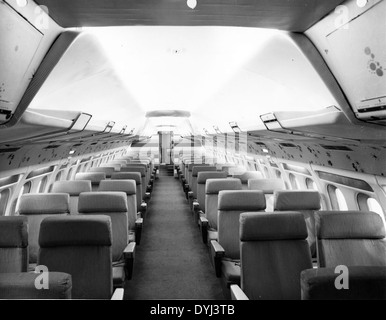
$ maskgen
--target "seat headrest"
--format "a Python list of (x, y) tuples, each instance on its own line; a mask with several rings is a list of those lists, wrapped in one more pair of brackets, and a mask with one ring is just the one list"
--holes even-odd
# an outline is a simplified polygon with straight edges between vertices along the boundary
[(306, 210), (320, 210), (320, 195), (318, 191), (310, 190), (303, 191), (289, 190), (274, 191), (274, 211), (283, 211)]
[(245, 172), (240, 174), (236, 173), (231, 177), (235, 178), (240, 179), (242, 183), (243, 184), (247, 184), (250, 179), (263, 179), (263, 175), (259, 172), (255, 171), (247, 171)]
[(62, 246), (111, 246), (112, 242), (111, 219), (109, 216), (99, 215), (89, 215), (85, 216), (79, 215), (77, 216), (68, 216), (46, 217), (41, 223), (39, 238), (39, 244), (42, 248)]
[(26, 248), (28, 245), (28, 231), (27, 227), (28, 225), (28, 221), (27, 217), (23, 216), (0, 216), (0, 247), (5, 248)]
[(263, 191), (241, 190), (237, 190), (229, 191), (231, 190), (219, 191), (218, 206), (218, 210), (227, 211), (235, 210), (256, 211), (261, 211), (266, 209), (266, 200)]
[(217, 170), (215, 166), (203, 165), (204, 166), (198, 165), (200, 166), (194, 166), (192, 170), (192, 176), (194, 177), (198, 177), (198, 173), (201, 172), (215, 172)]
[(70, 197), (68, 193), (50, 193), (48, 194), (23, 194), (20, 199), (18, 211), (19, 215), (27, 215), (50, 214), (62, 214), (70, 212), (69, 203), (69, 199)]
[(141, 177), (145, 177), (146, 175), (146, 169), (144, 167), (132, 166), (121, 167), (121, 172), (137, 172), (141, 174)]
[(264, 192), (266, 194), (273, 194), (275, 190), (276, 191), (285, 190), (285, 185), (283, 180), (279, 179), (252, 179), (248, 181), (248, 189), (251, 190), (260, 190)]
[(127, 196), (128, 195), (135, 195), (136, 193), (136, 182), (133, 180), (105, 180), (100, 183), (98, 191), (116, 191), (125, 192)]
[(223, 171), (208, 171), (210, 172), (205, 171), (203, 172), (199, 172), (197, 176), (197, 183), (200, 184), (206, 184), (206, 181), (209, 179), (223, 179), (227, 178), (228, 175), (227, 172)]
[(78, 196), (80, 193), (85, 192), (91, 192), (92, 190), (91, 180), (73, 180), (71, 181), (58, 181), (54, 183), (52, 189), (52, 193), (67, 193), (71, 196)]
[(377, 213), (369, 211), (320, 211), (315, 213), (315, 220), (318, 239), (381, 239), (385, 238), (385, 228), (381, 217)]
[(249, 212), (240, 214), (240, 241), (257, 241), (280, 240), (303, 240), (307, 238), (308, 234), (306, 225), (303, 214), (299, 212), (271, 213), (257, 213)]
[(77, 173), (75, 176), (75, 180), (90, 180), (92, 185), (98, 185), (100, 182), (101, 181), (106, 179), (106, 173), (100, 172), (88, 172), (84, 173)]
[(105, 192), (91, 192), (81, 193), (79, 197), (78, 208), (79, 213), (119, 213), (128, 211), (127, 196), (125, 192), (103, 191)]
[(209, 164), (202, 163), (202, 162), (201, 158), (200, 160), (196, 160), (195, 162), (189, 164), (188, 167), (188, 171), (191, 172), (193, 171), (193, 167), (198, 166), (209, 166)]
[(240, 190), (242, 189), (242, 185), (240, 180), (238, 179), (231, 178), (227, 179), (208, 179), (206, 183), (206, 194), (218, 194), (220, 191), (225, 190)]
[(125, 167), (143, 168), (145, 169), (145, 173), (146, 172), (149, 166), (148, 164), (137, 163), (129, 162)]
[(117, 171), (116, 170), (114, 166), (109, 167), (105, 166), (107, 167), (97, 167), (91, 168), (90, 167), (89, 172), (100, 172), (105, 173), (107, 177), (112, 176), (110, 175)]
[(137, 172), (119, 172), (121, 173), (116, 173), (111, 176), (111, 179), (114, 180), (121, 180), (119, 179), (128, 180), (134, 180), (138, 186), (139, 185), (142, 183), (141, 177), (141, 173)]

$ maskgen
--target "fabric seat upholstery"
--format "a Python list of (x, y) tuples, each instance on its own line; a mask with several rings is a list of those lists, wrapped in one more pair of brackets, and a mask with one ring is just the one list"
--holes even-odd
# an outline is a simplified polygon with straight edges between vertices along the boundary
[(240, 238), (241, 242), (240, 246), (241, 256), (241, 288), (250, 300), (278, 300), (282, 299), (287, 300), (301, 299), (300, 275), (303, 270), (310, 269), (312, 265), (308, 244), (306, 240), (307, 234), (307, 228), (302, 214), (297, 212), (289, 212), (285, 213), (242, 213), (240, 217)]
[(369, 211), (321, 211), (316, 213), (316, 220), (317, 242), (319, 263), (320, 267), (335, 267), (339, 265), (352, 266), (386, 266), (386, 249), (385, 228), (382, 219), (377, 213)]
[(78, 214), (78, 204), (79, 194), (83, 192), (92, 192), (91, 180), (74, 180), (72, 181), (58, 181), (54, 183), (51, 192), (54, 193), (68, 193), (70, 197), (70, 214)]
[(21, 215), (27, 216), (28, 222), (28, 234), (29, 256), (29, 262), (32, 268), (35, 263), (36, 264), (38, 255), (39, 245), (38, 239), (42, 220), (49, 216), (56, 215), (67, 215), (70, 213), (69, 202), (69, 194), (65, 193), (51, 193), (49, 194), (23, 194), (20, 199), (18, 210), (18, 214)]
[(263, 179), (252, 179), (248, 180), (248, 189), (251, 190), (260, 190), (264, 192), (266, 199), (266, 205), (267, 207), (265, 211), (270, 212), (274, 211), (274, 193), (275, 191), (286, 190), (285, 185), (283, 180), (279, 179), (265, 179), (261, 178)]
[(100, 181), (105, 180), (106, 178), (106, 174), (102, 172), (87, 172), (83, 173), (77, 173), (75, 176), (75, 180), (89, 180), (91, 183), (92, 187), (92, 191), (97, 191), (97, 190), (99, 187)]
[(113, 287), (112, 274), (111, 246), (112, 244), (111, 219), (107, 216), (86, 216), (78, 215), (76, 216), (62, 216), (45, 218), (42, 222), (40, 232), (39, 241), (40, 247), (38, 263), (47, 267), (49, 271), (69, 273), (72, 277), (72, 299), (110, 299), (112, 294)]
[(23, 216), (0, 216), (0, 273), (11, 273), (26, 272), (28, 268), (28, 234), (27, 217)]
[(274, 191), (274, 211), (298, 211), (302, 213), (304, 217), (307, 226), (308, 234), (307, 240), (310, 248), (312, 257), (316, 259), (316, 242), (315, 219), (315, 212), (321, 209), (320, 202), (320, 195), (318, 191), (310, 190), (303, 191), (291, 190), (283, 190), (279, 191)]

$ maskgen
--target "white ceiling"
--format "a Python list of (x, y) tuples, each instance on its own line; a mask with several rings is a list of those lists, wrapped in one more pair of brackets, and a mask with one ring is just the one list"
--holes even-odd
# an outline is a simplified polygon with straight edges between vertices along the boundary
[[(81, 110), (93, 114), (93, 120), (103, 122), (114, 120), (120, 126), (127, 124), (138, 129), (144, 125), (146, 112), (156, 110), (186, 110), (192, 113), (190, 118), (193, 128), (201, 133), (202, 128), (213, 129), (213, 125), (229, 129), (228, 121), (237, 121), (241, 127), (248, 127), (259, 121), (259, 115), (274, 111), (297, 111), (321, 109), (336, 103), (316, 72), (287, 35), (279, 31), (264, 29), (233, 27), (149, 27), (117, 27), (84, 29), (82, 35), (69, 49), (31, 104), (32, 108)], [(162, 122), (161, 118), (156, 121), (158, 125)]]

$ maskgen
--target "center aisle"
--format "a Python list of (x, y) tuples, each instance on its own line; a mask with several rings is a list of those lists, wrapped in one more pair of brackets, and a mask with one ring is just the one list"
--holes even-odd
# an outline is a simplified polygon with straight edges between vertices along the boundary
[(144, 226), (141, 243), (137, 248), (133, 275), (133, 279), (127, 282), (124, 298), (132, 300), (165, 299), (223, 299), (220, 281), (216, 278), (207, 250), (202, 242), (198, 228), (194, 225), (188, 204), (179, 181), (172, 176), (168, 176), (166, 172), (161, 171), (159, 179), (155, 181), (147, 216)]

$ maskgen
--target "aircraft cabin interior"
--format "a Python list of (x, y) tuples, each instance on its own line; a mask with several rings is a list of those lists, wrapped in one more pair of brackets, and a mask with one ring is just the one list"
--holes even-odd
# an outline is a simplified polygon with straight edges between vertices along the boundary
[[(228, 300), (229, 306), (239, 300), (386, 300), (386, 0), (0, 0), (0, 299), (211, 300)], [(151, 314), (178, 311), (156, 309)]]

